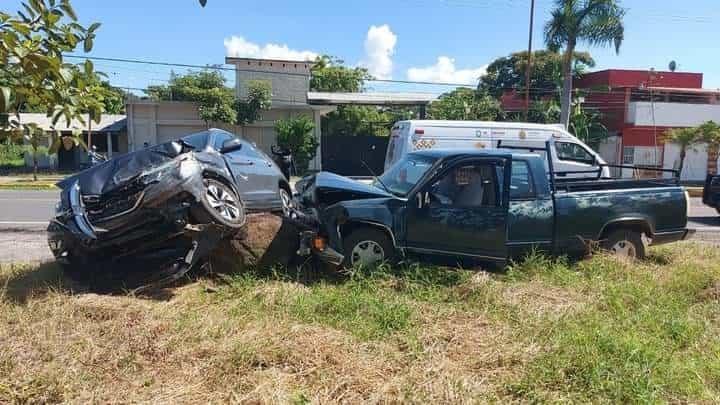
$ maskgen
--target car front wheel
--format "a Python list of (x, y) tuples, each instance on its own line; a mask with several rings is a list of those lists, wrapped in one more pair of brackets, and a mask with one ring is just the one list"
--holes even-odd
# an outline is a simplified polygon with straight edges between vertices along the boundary
[(385, 233), (375, 229), (369, 228), (364, 228), (353, 231), (344, 240), (343, 246), (345, 258), (343, 264), (347, 268), (351, 268), (357, 266), (369, 267), (377, 265), (387, 261), (392, 262), (395, 256), (395, 251), (391, 240)]
[(285, 188), (280, 188), (279, 193), (280, 198), (282, 206), (282, 210), (283, 216), (290, 216), (292, 208), (292, 198), (289, 192)]
[(242, 201), (232, 188), (220, 181), (210, 178), (204, 179), (205, 189), (200, 202), (202, 207), (201, 211), (195, 213), (197, 218), (203, 222), (213, 222), (230, 228), (237, 229), (245, 225), (245, 208)]

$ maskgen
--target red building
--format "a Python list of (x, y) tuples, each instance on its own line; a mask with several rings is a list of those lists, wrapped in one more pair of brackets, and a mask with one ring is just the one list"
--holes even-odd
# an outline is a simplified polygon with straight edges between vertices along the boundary
[[(575, 82), (575, 88), (582, 89), (585, 94), (583, 104), (586, 109), (594, 109), (602, 113), (604, 123), (611, 136), (601, 147), (600, 153), (610, 162), (671, 168), (676, 168), (679, 163), (679, 146), (664, 142), (669, 129), (696, 126), (710, 120), (720, 122), (720, 90), (703, 89), (703, 75), (699, 73), (669, 72), (612, 69), (587, 74)], [(708, 150), (703, 144), (689, 149), (682, 177), (687, 180), (704, 180), (708, 170), (715, 170), (717, 162), (708, 161)]]

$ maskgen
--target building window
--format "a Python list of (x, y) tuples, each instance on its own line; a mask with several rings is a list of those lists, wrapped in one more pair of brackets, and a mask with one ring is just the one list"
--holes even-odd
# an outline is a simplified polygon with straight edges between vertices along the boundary
[(623, 157), (622, 161), (624, 165), (632, 165), (634, 162), (634, 156), (635, 148), (633, 147), (624, 147), (623, 150)]

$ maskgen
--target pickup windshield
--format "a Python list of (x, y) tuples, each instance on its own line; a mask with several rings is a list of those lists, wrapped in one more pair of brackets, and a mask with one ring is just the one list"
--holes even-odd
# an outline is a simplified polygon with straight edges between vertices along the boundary
[(381, 188), (387, 188), (388, 191), (394, 194), (404, 196), (412, 189), (423, 176), (435, 163), (437, 159), (424, 156), (418, 156), (408, 155), (399, 161), (389, 169), (374, 182), (375, 186)]

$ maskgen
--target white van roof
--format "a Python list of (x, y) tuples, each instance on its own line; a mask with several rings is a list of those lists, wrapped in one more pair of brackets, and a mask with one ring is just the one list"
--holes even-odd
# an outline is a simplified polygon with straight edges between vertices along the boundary
[(396, 122), (399, 123), (408, 123), (415, 126), (446, 127), (489, 127), (515, 129), (519, 128), (526, 129), (562, 131), (566, 131), (562, 124), (544, 124), (517, 122), (474, 121), (442, 120), (407, 120)]

